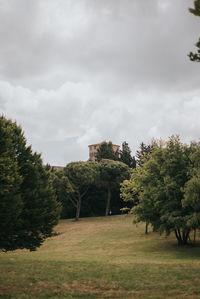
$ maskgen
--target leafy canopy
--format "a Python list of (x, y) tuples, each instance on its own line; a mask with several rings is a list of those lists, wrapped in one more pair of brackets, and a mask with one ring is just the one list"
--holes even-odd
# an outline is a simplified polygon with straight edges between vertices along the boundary
[(130, 171), (129, 167), (125, 164), (121, 162), (107, 159), (102, 159), (99, 163), (99, 172), (100, 182), (107, 190), (107, 201), (106, 205), (105, 216), (107, 216), (110, 208), (111, 194), (112, 189), (118, 187), (122, 181), (123, 182), (126, 179), (128, 179), (130, 175)]
[(196, 16), (200, 16), (200, 0), (195, 0), (194, 3), (194, 8), (189, 8), (190, 13), (194, 14)]
[(194, 170), (194, 164), (197, 160), (196, 155), (200, 156), (199, 151), (199, 145), (192, 145), (188, 146), (181, 143), (179, 137), (173, 136), (166, 142), (154, 143), (153, 149), (148, 160), (146, 160), (142, 167), (138, 167), (133, 171), (129, 182), (124, 182), (121, 189), (122, 197), (126, 200), (130, 200), (135, 198), (135, 194), (138, 194), (139, 200), (138, 205), (134, 207), (132, 211), (135, 215), (135, 222), (144, 221), (151, 223), (154, 229), (161, 233), (165, 232), (169, 234), (174, 231), (179, 244), (185, 244), (188, 242), (190, 231), (199, 227), (200, 221), (199, 188), (200, 184), (199, 179), (199, 175)]
[(91, 161), (85, 162), (80, 161), (78, 162), (72, 162), (67, 165), (64, 169), (64, 177), (65, 175), (67, 180), (66, 185), (66, 189), (70, 200), (76, 209), (76, 218), (74, 219), (78, 220), (80, 215), (81, 207), (81, 203), (84, 196), (87, 192), (89, 188), (89, 187), (97, 178), (98, 174), (97, 169), (96, 162)]

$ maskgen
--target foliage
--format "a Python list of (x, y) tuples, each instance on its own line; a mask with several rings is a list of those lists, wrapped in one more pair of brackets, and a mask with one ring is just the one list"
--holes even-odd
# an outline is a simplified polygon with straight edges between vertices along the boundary
[[(136, 156), (136, 162), (139, 167), (142, 167), (145, 162), (150, 158), (150, 155), (153, 149), (153, 141), (152, 144), (147, 145), (142, 142), (140, 145), (140, 147), (138, 151), (137, 149)], [(138, 204), (139, 202), (139, 195), (137, 191), (134, 191), (133, 193), (131, 181), (127, 181), (125, 186), (126, 190), (127, 191), (123, 192), (123, 184), (121, 187), (122, 192), (121, 193), (121, 199), (122, 197), (125, 202), (130, 202), (132, 201), (134, 206)], [(148, 232), (148, 225), (149, 223), (146, 219), (146, 224), (145, 231), (146, 235)], [(127, 197), (128, 195), (129, 199)]]
[(178, 137), (173, 136), (164, 144), (155, 144), (149, 159), (143, 165), (143, 167), (137, 167), (132, 173), (131, 178), (129, 183), (123, 184), (122, 191), (122, 198), (129, 200), (131, 196), (130, 190), (132, 190), (133, 195), (139, 193), (139, 204), (133, 208), (132, 212), (136, 215), (135, 222), (144, 221), (151, 223), (154, 230), (161, 232), (165, 232), (169, 235), (173, 230), (180, 245), (186, 244), (188, 242), (190, 231), (200, 227), (200, 208), (199, 204), (193, 204), (198, 202), (199, 194), (199, 176), (191, 177), (191, 175), (196, 155), (199, 154), (199, 147), (193, 145), (187, 146), (181, 143)]
[(142, 142), (140, 145), (140, 147), (138, 151), (137, 149), (136, 156), (136, 162), (138, 166), (142, 166), (149, 157), (150, 153), (151, 154), (153, 147), (153, 145), (152, 144), (146, 145), (146, 144)]
[[(91, 185), (90, 183), (88, 190), (84, 196), (84, 200), (82, 200), (81, 205), (81, 217), (101, 216), (105, 215), (105, 208), (107, 201), (107, 191), (106, 186), (101, 182), (100, 184), (98, 175), (96, 175), (95, 180)], [(53, 187), (54, 187), (57, 199), (62, 205), (61, 218), (73, 218), (76, 213), (76, 207), (72, 203), (71, 199), (71, 194), (67, 192), (67, 188), (66, 188), (68, 180), (67, 176), (65, 175), (63, 171), (56, 171), (51, 174), (52, 175)], [(124, 202), (120, 198), (120, 193), (119, 186), (117, 183), (112, 189), (112, 214), (120, 214), (120, 209), (124, 206)], [(131, 204), (127, 205), (131, 208)]]
[(54, 188), (57, 200), (61, 205), (62, 209), (61, 210), (61, 218), (73, 218), (76, 210), (71, 201), (70, 202), (70, 197), (68, 193), (67, 192), (67, 188), (66, 188), (68, 181), (67, 177), (65, 176), (63, 171), (52, 171), (51, 173), (53, 188)]
[(183, 190), (184, 192), (184, 199), (182, 200), (182, 204), (185, 209), (187, 209), (188, 213), (187, 220), (187, 226), (196, 231), (200, 226), (200, 144), (196, 143), (192, 143), (190, 147), (190, 153), (189, 157), (191, 164), (191, 166), (189, 170), (190, 174), (190, 178), (186, 183)]
[(41, 245), (45, 238), (51, 235), (53, 227), (57, 224), (59, 216), (60, 210), (59, 206), (55, 198), (50, 179), (49, 172), (43, 167), (41, 158), (39, 154), (33, 153), (31, 147), (26, 145), (26, 140), (21, 128), (15, 123), (2, 116), (0, 118), (0, 168), (1, 166), (0, 176), (0, 249), (5, 251), (25, 248), (30, 250), (34, 250)]
[(106, 205), (105, 216), (107, 216), (109, 212), (110, 208), (111, 195), (112, 189), (117, 188), (123, 180), (128, 179), (130, 174), (130, 171), (127, 165), (121, 162), (107, 159), (102, 159), (99, 163), (99, 171), (100, 181), (103, 186), (107, 189), (107, 201)]
[(194, 3), (194, 8), (189, 8), (189, 11), (196, 16), (200, 16), (200, 0), (195, 0)]
[(136, 166), (136, 164), (135, 157), (131, 155), (131, 152), (130, 147), (129, 147), (127, 142), (126, 141), (122, 143), (122, 150), (120, 152), (120, 156), (119, 161), (123, 162), (124, 163), (130, 167), (131, 168), (135, 168)]
[(188, 55), (191, 61), (193, 61), (200, 62), (200, 37), (198, 41), (195, 45), (198, 49), (197, 48), (197, 53), (190, 52)]
[[(198, 41), (195, 45), (197, 48), (197, 53), (190, 52), (189, 55), (188, 55), (191, 61), (195, 61), (200, 62), (200, 37)], [(194, 14), (196, 16), (200, 16), (200, 0), (196, 0), (195, 2), (194, 0), (194, 8), (189, 8), (190, 13)]]
[(124, 201), (125, 202), (131, 202), (135, 205), (137, 205), (139, 201), (138, 200), (138, 190), (135, 186), (132, 180), (133, 176), (134, 173), (138, 171), (139, 171), (139, 167), (131, 172), (131, 178), (128, 180), (124, 180), (121, 184), (120, 192), (120, 196)]
[[(84, 199), (81, 203), (81, 217), (101, 216), (104, 215), (105, 210), (106, 196), (106, 191), (102, 187), (97, 184), (96, 183), (96, 179), (95, 182), (89, 185), (88, 192), (84, 195)], [(64, 219), (69, 218), (73, 218), (76, 213), (76, 207), (75, 207), (70, 199), (71, 195), (67, 192), (67, 188), (66, 188), (68, 181), (68, 179), (64, 173), (65, 172), (59, 171), (57, 171), (52, 174), (53, 180), (53, 186), (55, 190), (57, 199), (62, 205), (61, 218)]]
[(140, 206), (142, 206), (143, 213), (144, 214), (140, 215), (140, 221), (142, 221), (146, 222), (145, 231), (146, 235), (148, 232), (148, 224), (150, 223), (149, 214), (149, 208), (151, 207), (151, 203), (150, 205), (145, 202), (143, 205), (143, 201), (140, 201), (139, 195), (140, 197), (140, 187), (136, 182), (136, 180), (140, 172), (142, 172), (141, 167), (137, 167), (137, 168), (133, 170), (131, 174), (131, 178), (129, 180), (125, 180), (121, 185), (120, 192), (120, 197), (127, 203), (132, 203), (132, 209), (129, 210), (131, 214), (132, 212), (134, 207), (138, 205), (140, 203)]
[(64, 173), (66, 182), (66, 190), (69, 195), (69, 198), (76, 209), (76, 215), (75, 219), (78, 220), (80, 215), (81, 207), (82, 200), (88, 190), (90, 185), (97, 179), (98, 173), (97, 169), (96, 162), (91, 161), (85, 162), (79, 161), (81, 162), (72, 162), (67, 165), (64, 169)]
[(119, 158), (119, 153), (114, 151), (113, 149), (113, 145), (111, 141), (107, 142), (102, 142), (100, 146), (97, 150), (96, 157), (95, 155), (95, 160), (99, 162), (100, 161), (103, 159), (118, 160)]

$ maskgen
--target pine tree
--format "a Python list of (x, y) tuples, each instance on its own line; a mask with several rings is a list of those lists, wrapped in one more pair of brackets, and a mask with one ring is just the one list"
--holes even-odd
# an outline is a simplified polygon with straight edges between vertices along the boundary
[(142, 142), (139, 149), (136, 153), (136, 161), (137, 165), (141, 167), (148, 158), (152, 151), (152, 145), (147, 145)]
[(107, 142), (102, 142), (100, 146), (97, 151), (95, 159), (97, 161), (99, 161), (103, 159), (118, 160), (119, 160), (119, 153), (114, 151), (113, 149), (113, 145), (111, 141)]
[(51, 235), (53, 227), (58, 221), (60, 210), (58, 203), (56, 201), (53, 189), (51, 185), (50, 176), (49, 172), (43, 167), (40, 155), (32, 152), (31, 146), (26, 146), (26, 140), (22, 131), (21, 127), (2, 116), (0, 119), (0, 188), (1, 192), (0, 203), (0, 250), (12, 250), (25, 248), (30, 250), (34, 250), (41, 245), (46, 238)]
[(120, 152), (120, 156), (119, 160), (127, 165), (131, 168), (135, 168), (136, 166), (136, 164), (135, 157), (131, 155), (131, 152), (130, 147), (129, 147), (127, 142), (125, 140), (122, 144), (122, 150)]

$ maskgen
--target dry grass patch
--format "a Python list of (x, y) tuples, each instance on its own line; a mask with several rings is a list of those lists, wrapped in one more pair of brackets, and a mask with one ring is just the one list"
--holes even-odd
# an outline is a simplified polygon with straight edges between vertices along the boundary
[(123, 215), (119, 216), (89, 218), (81, 219), (80, 221), (66, 220), (61, 221), (55, 230), (58, 234), (47, 240), (42, 247), (35, 252), (29, 252), (24, 250), (6, 253), (0, 253), (0, 298), (101, 298), (199, 298), (200, 290), (200, 247), (192, 247), (179, 248), (173, 235), (167, 238), (151, 232), (147, 237), (144, 233), (144, 225), (132, 225), (132, 216)]

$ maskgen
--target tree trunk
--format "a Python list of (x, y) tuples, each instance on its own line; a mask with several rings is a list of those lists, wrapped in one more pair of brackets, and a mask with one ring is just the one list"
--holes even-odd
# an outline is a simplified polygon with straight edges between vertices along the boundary
[(188, 244), (188, 240), (190, 231), (188, 230), (184, 231), (186, 230), (182, 230), (182, 231), (179, 229), (175, 230), (174, 229), (175, 235), (178, 241), (178, 245), (181, 246), (186, 245)]
[(106, 207), (105, 216), (108, 216), (109, 211), (110, 207), (111, 195), (111, 188), (109, 185), (108, 187), (107, 202)]
[(195, 244), (196, 238), (196, 229), (194, 229), (194, 234), (193, 241)]
[(145, 227), (145, 234), (148, 234), (148, 222), (146, 222)]
[(76, 211), (76, 215), (75, 220), (78, 221), (79, 220), (81, 205), (81, 197), (79, 193), (78, 198), (77, 207)]

